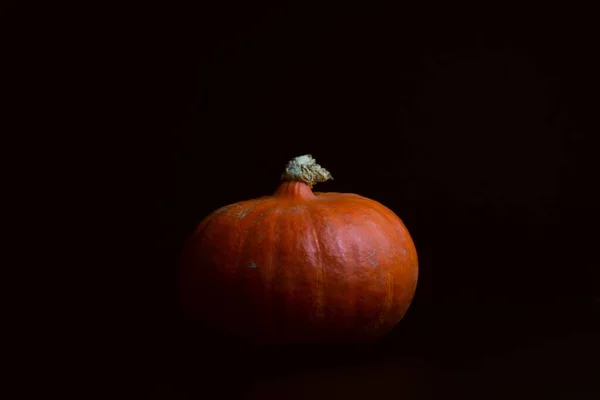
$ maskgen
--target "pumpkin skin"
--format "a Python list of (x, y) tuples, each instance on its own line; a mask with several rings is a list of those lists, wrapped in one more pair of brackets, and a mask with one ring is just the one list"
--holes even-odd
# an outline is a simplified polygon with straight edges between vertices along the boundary
[(378, 339), (390, 331), (403, 318), (415, 294), (418, 276), (418, 265), (416, 249), (409, 233), (402, 221), (389, 209), (376, 201), (354, 194), (312, 192), (311, 187), (316, 181), (309, 179), (283, 180), (274, 195), (232, 204), (215, 211), (202, 221), (186, 243), (182, 254), (179, 279), (180, 299), (187, 315), (202, 320), (215, 328), (243, 338), (265, 343), (360, 342)]

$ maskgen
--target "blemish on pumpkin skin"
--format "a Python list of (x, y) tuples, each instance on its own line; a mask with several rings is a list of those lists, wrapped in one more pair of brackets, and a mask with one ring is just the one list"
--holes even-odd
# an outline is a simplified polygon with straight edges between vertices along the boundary
[(216, 216), (222, 214), (226, 212), (228, 213), (235, 205), (226, 205), (228, 206), (224, 206), (214, 211), (212, 214)]
[(372, 252), (365, 257), (369, 263), (370, 266), (373, 267), (377, 267), (379, 264), (376, 257), (377, 253), (374, 249)]
[(253, 205), (248, 208), (240, 211), (237, 215), (237, 216), (239, 219), (243, 219), (255, 206)]
[(256, 263), (252, 262), (252, 264), (248, 267), (252, 269), (256, 269), (258, 267)]
[(376, 251), (374, 251), (372, 252), (366, 256), (366, 258), (370, 265), (374, 267), (378, 265), (377, 259), (375, 258), (376, 254)]

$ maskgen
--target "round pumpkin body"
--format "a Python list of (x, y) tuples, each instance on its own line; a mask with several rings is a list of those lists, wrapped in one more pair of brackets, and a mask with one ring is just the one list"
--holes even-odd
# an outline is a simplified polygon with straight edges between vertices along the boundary
[(415, 294), (418, 274), (418, 264), (415, 246), (403, 222), (389, 209), (377, 202), (355, 194), (325, 193), (311, 192), (311, 181), (289, 180), (281, 183), (274, 195), (229, 205), (214, 212), (204, 219), (185, 245), (180, 268), (180, 294), (182, 303), (188, 315), (200, 318), (215, 328), (248, 339), (268, 343), (361, 342), (376, 339), (386, 334), (403, 318)]

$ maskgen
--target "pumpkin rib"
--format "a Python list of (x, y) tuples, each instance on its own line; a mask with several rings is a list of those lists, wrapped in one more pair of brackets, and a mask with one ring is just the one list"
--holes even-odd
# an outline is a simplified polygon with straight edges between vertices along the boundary
[[(219, 303), (215, 305), (222, 312), (217, 317), (223, 325), (228, 326), (228, 329), (238, 329), (239, 317), (233, 320), (225, 316), (232, 312), (232, 303), (242, 299), (243, 295), (238, 291), (239, 281), (238, 269), (239, 259), (245, 236), (239, 234), (237, 229), (231, 229), (232, 223), (238, 219), (237, 214), (239, 208), (231, 208), (224, 214), (215, 217), (219, 228), (224, 228), (219, 230), (222, 235), (212, 249), (206, 251), (218, 251), (222, 262), (216, 265), (215, 260), (211, 260), (210, 272), (216, 275), (214, 286), (208, 290), (216, 294), (216, 299)], [(233, 262), (226, 262), (232, 254), (236, 257)], [(203, 287), (206, 291), (208, 285), (208, 281)]]
[(317, 294), (316, 303), (316, 314), (317, 318), (325, 317), (324, 311), (325, 307), (324, 278), (325, 280), (322, 252), (320, 244), (320, 239), (316, 229), (318, 224), (315, 224), (315, 220), (314, 216), (311, 212), (307, 212), (311, 229), (312, 237), (315, 243), (316, 253), (316, 261), (317, 265), (315, 266), (316, 278), (316, 290)]
[[(272, 305), (273, 307), (273, 321), (278, 328), (276, 334), (283, 336), (281, 325), (281, 321), (286, 309), (286, 304), (281, 299), (281, 294), (285, 280), (282, 273), (279, 269), (279, 265), (276, 263), (272, 264), (273, 272), (272, 271), (273, 279), (273, 294), (274, 300)], [(273, 241), (273, 252), (275, 260), (281, 260), (282, 246), (278, 242), (282, 239), (278, 234), (281, 230), (282, 219), (280, 218), (280, 214), (276, 214), (274, 218), (275, 221), (274, 226), (275, 235)], [(274, 210), (278, 210), (277, 205)]]
[[(264, 245), (273, 236), (269, 227), (272, 220), (271, 216), (276, 210), (272, 208), (272, 203), (266, 200), (257, 201), (252, 217), (254, 219), (248, 223), (248, 228), (244, 232), (248, 244), (251, 249), (254, 245), (254, 251), (244, 250), (243, 254), (247, 256), (239, 265), (240, 274), (246, 274), (251, 278), (245, 281), (246, 285), (250, 285), (250, 287), (244, 287), (250, 302), (245, 304), (250, 308), (249, 312), (254, 315), (260, 321), (271, 326), (272, 310), (265, 305), (272, 304), (273, 290), (273, 286), (271, 281), (272, 273), (272, 252), (262, 250)], [(265, 335), (262, 331), (252, 325), (252, 335)], [(252, 286), (254, 284), (259, 285), (262, 289), (260, 293), (254, 293)], [(268, 228), (269, 232), (265, 232)]]
[[(258, 254), (249, 254), (250, 250), (255, 246), (256, 232), (260, 227), (259, 220), (257, 216), (260, 211), (262, 203), (255, 201), (248, 205), (252, 210), (240, 218), (239, 225), (240, 235), (242, 238), (242, 243), (236, 256), (235, 267), (237, 287), (242, 298), (243, 304), (241, 315), (237, 318), (237, 322), (243, 322), (243, 326), (238, 328), (238, 330), (246, 329), (250, 330), (249, 334), (253, 335), (257, 334), (255, 326), (252, 324), (252, 320), (258, 318), (264, 318), (260, 306), (263, 299), (256, 297), (253, 288), (253, 283), (258, 279), (259, 283), (263, 285), (262, 278), (262, 268), (260, 268), (265, 266), (256, 259)], [(236, 311), (240, 314), (240, 309)]]
[[(408, 231), (402, 222), (393, 211), (383, 205), (381, 209), (377, 209), (378, 213), (386, 219), (389, 223), (398, 225), (398, 229), (393, 232), (403, 240), (409, 240), (412, 244), (412, 239)], [(414, 252), (414, 246), (405, 246), (403, 248), (404, 252), (400, 252), (396, 247), (393, 251), (404, 260), (412, 261)], [(407, 291), (411, 299), (416, 288), (417, 282), (418, 264), (416, 259), (413, 267), (415, 271), (414, 284), (407, 288), (402, 288), (401, 296), (405, 296)], [(405, 269), (406, 263), (400, 263), (399, 265), (402, 273), (406, 273)], [(404, 314), (408, 307), (407, 305), (405, 308), (400, 308), (398, 312)]]
[[(344, 261), (340, 259), (344, 253), (342, 246), (343, 243), (335, 238), (329, 231), (331, 226), (337, 224), (332, 219), (337, 216), (327, 212), (327, 204), (320, 204), (320, 206), (315, 208), (313, 218), (319, 222), (315, 225), (315, 229), (319, 226), (325, 226), (325, 231), (321, 230), (320, 234), (315, 231), (315, 237), (323, 243), (319, 243), (321, 262), (323, 266), (323, 283), (325, 291), (324, 302), (327, 305), (325, 314), (326, 318), (340, 322), (344, 319), (345, 311), (336, 299), (344, 289), (340, 289), (340, 281), (337, 274), (338, 265)], [(329, 240), (322, 239), (322, 237), (329, 238)]]
[[(276, 208), (269, 210), (265, 216), (263, 221), (267, 221), (267, 226), (262, 228), (268, 230), (264, 237), (268, 242), (270, 251), (261, 251), (261, 255), (267, 253), (266, 259), (263, 260), (268, 269), (262, 273), (266, 276), (265, 281), (267, 285), (266, 293), (267, 303), (272, 306), (267, 307), (267, 313), (266, 317), (268, 326), (275, 336), (279, 336), (277, 320), (277, 311), (276, 307), (280, 305), (276, 302), (277, 296), (277, 281), (276, 283), (277, 266), (275, 262), (279, 257), (279, 246), (275, 243), (279, 226), (279, 218), (275, 215)], [(265, 249), (262, 245), (260, 249)]]

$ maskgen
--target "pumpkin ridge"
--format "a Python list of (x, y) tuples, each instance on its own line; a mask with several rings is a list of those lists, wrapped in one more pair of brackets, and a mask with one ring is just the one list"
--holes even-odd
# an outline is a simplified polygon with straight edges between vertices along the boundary
[(355, 257), (352, 249), (353, 245), (347, 240), (340, 238), (331, 227), (336, 227), (345, 224), (345, 219), (340, 215), (327, 213), (324, 217), (327, 228), (327, 235), (322, 235), (333, 239), (328, 241), (328, 248), (329, 252), (327, 252), (328, 260), (331, 259), (332, 265), (328, 265), (328, 279), (326, 280), (327, 286), (330, 290), (331, 295), (327, 297), (338, 309), (340, 321), (343, 321), (343, 329), (350, 329), (352, 322), (348, 322), (348, 318), (357, 316), (358, 299), (354, 296), (350, 296), (340, 303), (340, 298), (348, 293), (352, 293), (355, 289), (352, 279), (338, 279), (342, 276), (347, 276), (352, 269), (347, 267)]
[(255, 291), (253, 286), (256, 280), (263, 286), (265, 285), (265, 270), (266, 264), (261, 260), (262, 250), (251, 252), (251, 249), (257, 244), (258, 232), (262, 227), (264, 219), (264, 209), (268, 208), (270, 204), (266, 201), (262, 201), (258, 200), (249, 205), (244, 209), (251, 209), (253, 213), (244, 215), (245, 221), (239, 220), (238, 224), (243, 225), (239, 234), (243, 237), (241, 246), (236, 259), (236, 275), (233, 279), (238, 283), (238, 289), (243, 298), (246, 309), (245, 314), (239, 317), (240, 321), (250, 319), (247, 323), (250, 327), (251, 335), (260, 334), (260, 326), (255, 322), (264, 320), (266, 311), (261, 308), (265, 298), (255, 298)]
[(320, 242), (320, 239), (316, 229), (315, 218), (312, 212), (307, 211), (311, 227), (310, 231), (314, 240), (316, 249), (316, 259), (317, 265), (315, 265), (316, 277), (316, 283), (315, 281), (317, 296), (315, 300), (316, 304), (316, 315), (319, 319), (325, 316), (324, 309), (325, 296), (324, 279), (325, 279), (324, 264)]
[(262, 229), (265, 229), (265, 242), (271, 246), (265, 250), (265, 245), (261, 246), (260, 253), (261, 257), (264, 257), (262, 261), (264, 265), (262, 272), (264, 278), (265, 292), (263, 296), (267, 306), (265, 312), (266, 323), (272, 332), (278, 335), (277, 328), (277, 324), (275, 320), (276, 316), (276, 311), (272, 306), (277, 302), (273, 301), (276, 297), (276, 287), (275, 276), (277, 267), (276, 262), (277, 258), (276, 247), (278, 247), (276, 243), (276, 235), (278, 227), (278, 218), (275, 213), (278, 208), (275, 207), (265, 212), (261, 217), (263, 218)]
[(274, 229), (275, 234), (273, 236), (273, 258), (275, 261), (272, 265), (272, 273), (271, 271), (273, 286), (272, 294), (275, 301), (273, 301), (271, 306), (273, 318), (272, 321), (275, 325), (276, 329), (280, 331), (275, 333), (281, 336), (281, 319), (285, 319), (286, 304), (282, 301), (277, 301), (284, 292), (284, 287), (285, 277), (280, 269), (281, 269), (281, 265), (279, 261), (281, 260), (282, 248), (280, 230), (281, 232), (282, 215), (275, 211), (278, 211), (280, 207), (276, 206), (274, 208)]

